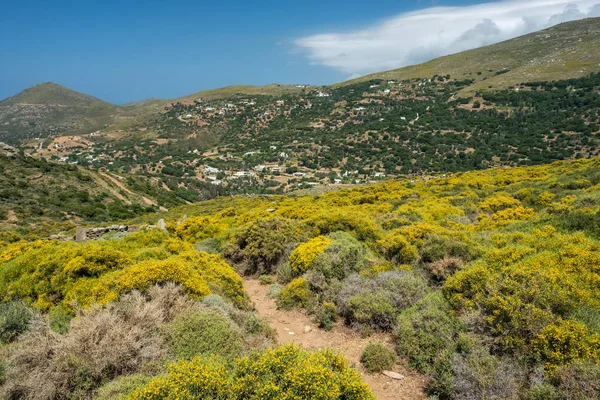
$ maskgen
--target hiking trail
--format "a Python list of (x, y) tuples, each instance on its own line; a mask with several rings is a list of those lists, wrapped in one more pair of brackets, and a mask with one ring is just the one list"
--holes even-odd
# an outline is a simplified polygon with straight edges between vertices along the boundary
[(393, 348), (391, 335), (378, 333), (366, 338), (361, 338), (360, 334), (338, 322), (330, 332), (319, 329), (310, 316), (298, 310), (278, 310), (274, 299), (268, 296), (269, 285), (263, 285), (254, 279), (244, 279), (244, 286), (259, 316), (269, 323), (272, 328), (276, 331), (278, 343), (283, 344), (293, 343), (307, 349), (316, 350), (326, 348), (334, 349), (345, 355), (350, 365), (359, 371), (363, 379), (369, 386), (378, 400), (420, 400), (428, 398), (425, 392), (426, 378), (410, 370), (405, 366), (398, 364), (392, 370), (404, 376), (402, 380), (396, 380), (381, 374), (368, 374), (360, 364), (360, 359), (363, 348), (371, 341), (381, 341)]

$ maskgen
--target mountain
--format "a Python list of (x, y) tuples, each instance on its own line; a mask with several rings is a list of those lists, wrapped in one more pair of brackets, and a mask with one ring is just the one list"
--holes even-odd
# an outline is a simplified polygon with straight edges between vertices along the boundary
[(369, 75), (344, 82), (338, 85), (349, 85), (374, 79), (399, 80), (429, 77), (433, 75), (450, 75), (458, 79), (473, 79), (474, 83), (464, 89), (462, 93), (472, 93), (477, 90), (492, 88), (504, 89), (523, 82), (546, 81), (580, 77), (599, 70), (600, 62), (600, 18), (591, 18), (561, 24), (548, 29), (526, 35), (500, 43), (438, 58), (422, 64)]
[(16, 143), (38, 137), (48, 137), (57, 135), (67, 132), (71, 134), (89, 133), (113, 122), (117, 107), (91, 96), (77, 92), (53, 83), (43, 83), (30, 88), (0, 102), (0, 140), (11, 143)]

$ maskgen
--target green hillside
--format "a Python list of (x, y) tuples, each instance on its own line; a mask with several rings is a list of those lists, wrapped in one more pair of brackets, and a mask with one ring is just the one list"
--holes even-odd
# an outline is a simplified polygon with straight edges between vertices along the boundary
[(338, 84), (342, 86), (375, 79), (398, 80), (421, 78), (428, 78), (434, 75), (450, 75), (458, 79), (474, 79), (474, 83), (463, 90), (462, 94), (472, 93), (477, 90), (490, 88), (503, 89), (525, 82), (559, 80), (584, 76), (600, 69), (600, 18), (591, 18), (562, 24), (554, 27), (500, 43), (435, 59), (422, 64), (369, 75)]
[(117, 183), (119, 179), (108, 174), (85, 170), (74, 165), (59, 164), (20, 155), (2, 155), (0, 157), (0, 231), (12, 230), (16, 229), (25, 232), (30, 231), (39, 233), (72, 228), (75, 224), (105, 222), (111, 220), (127, 218), (158, 209), (156, 202)]

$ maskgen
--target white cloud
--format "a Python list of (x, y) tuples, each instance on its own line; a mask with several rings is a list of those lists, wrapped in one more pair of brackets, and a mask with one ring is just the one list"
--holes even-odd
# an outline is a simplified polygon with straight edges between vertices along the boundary
[(294, 43), (301, 49), (306, 51), (311, 64), (330, 66), (350, 76), (357, 76), (423, 62), (433, 58), (495, 43), (551, 26), (563, 22), (600, 15), (600, 0), (505, 0), (497, 2), (461, 7), (435, 7), (409, 13), (405, 13), (383, 21), (369, 28), (350, 32), (318, 34), (297, 39)]

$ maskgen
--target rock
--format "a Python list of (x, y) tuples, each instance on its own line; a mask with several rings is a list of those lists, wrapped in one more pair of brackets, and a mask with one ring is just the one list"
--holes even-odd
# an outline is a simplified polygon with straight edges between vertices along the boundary
[(295, 335), (295, 333), (291, 331), (289, 333), (288, 331), (289, 335)]
[(270, 213), (272, 213), (276, 211), (276, 209), (271, 208), (266, 210), (266, 211)]
[(304, 333), (308, 333), (312, 331), (312, 328), (311, 327), (307, 325), (307, 326), (304, 327)]
[(166, 224), (164, 220), (164, 219), (161, 218), (158, 222), (157, 225), (158, 228), (162, 230), (166, 230)]
[(87, 234), (86, 236), (87, 230), (87, 229), (83, 227), (79, 226), (76, 227), (75, 241), (79, 242), (84, 241), (87, 239)]
[(382, 373), (386, 376), (393, 379), (397, 380), (401, 380), (405, 378), (404, 376), (398, 373), (391, 371), (383, 371)]

